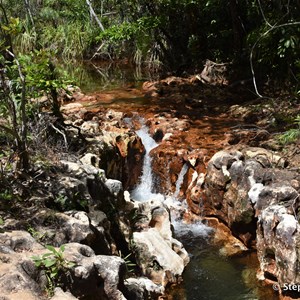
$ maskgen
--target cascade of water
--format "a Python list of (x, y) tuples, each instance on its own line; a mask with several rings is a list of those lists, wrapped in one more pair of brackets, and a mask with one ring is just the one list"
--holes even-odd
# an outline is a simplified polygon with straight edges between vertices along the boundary
[(146, 201), (152, 199), (159, 199), (163, 202), (164, 197), (163, 195), (154, 193), (152, 192), (153, 188), (152, 160), (150, 155), (150, 151), (158, 146), (158, 145), (154, 140), (148, 133), (148, 128), (144, 125), (141, 129), (136, 132), (141, 139), (146, 151), (144, 158), (143, 168), (142, 171), (142, 175), (140, 179), (140, 183), (131, 193), (132, 198), (138, 201)]
[(180, 192), (180, 189), (183, 183), (184, 177), (187, 172), (189, 168), (188, 164), (186, 163), (185, 163), (182, 168), (178, 176), (178, 178), (176, 182), (176, 186), (175, 191), (173, 197), (176, 199), (178, 196)]
[(172, 223), (174, 227), (175, 231), (178, 236), (184, 236), (188, 235), (205, 237), (209, 235), (211, 231), (210, 228), (200, 222), (194, 223), (186, 223), (182, 220), (182, 216), (188, 209), (186, 201), (180, 201), (177, 199), (185, 176), (189, 168), (187, 163), (184, 164), (178, 176), (176, 187), (174, 194), (171, 196), (166, 197), (161, 194), (153, 193), (153, 184), (152, 159), (150, 155), (151, 150), (157, 147), (158, 145), (149, 134), (148, 127), (144, 126), (136, 132), (141, 139), (146, 151), (144, 158), (144, 162), (140, 182), (130, 194), (132, 199), (139, 201), (145, 201), (154, 199), (158, 199), (170, 208)]

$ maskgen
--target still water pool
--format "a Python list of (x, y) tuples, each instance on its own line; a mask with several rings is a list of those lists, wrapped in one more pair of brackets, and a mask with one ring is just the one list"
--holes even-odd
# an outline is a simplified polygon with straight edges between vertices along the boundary
[(183, 275), (183, 282), (178, 286), (174, 286), (169, 289), (170, 299), (175, 300), (275, 300), (279, 299), (272, 289), (272, 288), (260, 285), (256, 277), (256, 273), (258, 268), (257, 253), (253, 252), (243, 256), (231, 258), (225, 257), (219, 253), (219, 249), (211, 244), (209, 236), (205, 234), (196, 236), (194, 232), (191, 231), (177, 237), (184, 245), (189, 254), (191, 260)]

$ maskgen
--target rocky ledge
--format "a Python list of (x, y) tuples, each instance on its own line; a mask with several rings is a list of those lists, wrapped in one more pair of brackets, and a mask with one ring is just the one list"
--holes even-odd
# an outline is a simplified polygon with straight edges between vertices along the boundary
[[(54, 164), (37, 161), (33, 169), (20, 180), (20, 190), (27, 196), (24, 201), (15, 196), (8, 206), (2, 201), (0, 215), (2, 220), (0, 238), (0, 294), (3, 299), (78, 299), (94, 298), (101, 299), (156, 299), (165, 294), (165, 286), (180, 282), (183, 271), (189, 260), (189, 256), (180, 242), (173, 237), (169, 209), (159, 201), (136, 202), (130, 198), (130, 194), (125, 189), (134, 187), (141, 172), (144, 148), (139, 137), (125, 125), (116, 124), (121, 116), (116, 112), (110, 111), (98, 116), (90, 116), (86, 113), (79, 118), (76, 113), (70, 113), (70, 106), (66, 132), (66, 140), (72, 148), (82, 146), (81, 154), (71, 154)], [(110, 120), (101, 126), (98, 117)]]

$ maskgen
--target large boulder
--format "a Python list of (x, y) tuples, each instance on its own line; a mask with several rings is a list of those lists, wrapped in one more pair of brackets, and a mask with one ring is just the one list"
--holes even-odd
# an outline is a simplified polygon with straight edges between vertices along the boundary
[(126, 271), (125, 261), (117, 256), (95, 255), (92, 249), (87, 246), (74, 243), (70, 243), (65, 246), (64, 256), (67, 261), (71, 261), (75, 263), (75, 267), (71, 271), (72, 280), (68, 285), (71, 292), (78, 298), (87, 297), (87, 298), (91, 297), (95, 298), (104, 299), (120, 300), (126, 299), (123, 294), (119, 289), (124, 289), (124, 278)]
[(127, 278), (125, 282), (125, 285), (127, 290), (126, 294), (126, 298), (132, 300), (156, 299), (160, 299), (158, 297), (163, 295), (165, 290), (163, 286), (159, 285), (157, 285), (154, 283), (149, 279), (145, 277), (140, 277), (136, 278)]
[(196, 213), (200, 213), (207, 217), (212, 216), (216, 216), (230, 228), (235, 236), (237, 236), (245, 245), (250, 247), (255, 245), (254, 242), (256, 235), (256, 224), (259, 209), (263, 202), (271, 204), (272, 200), (270, 195), (276, 193), (277, 189), (283, 190), (286, 183), (290, 187), (298, 181), (296, 173), (285, 169), (285, 160), (276, 154), (261, 148), (248, 147), (248, 148), (225, 150), (217, 152), (209, 161), (207, 167), (206, 174), (199, 174), (197, 178), (190, 185), (187, 191), (187, 201), (192, 210)]
[(170, 213), (167, 207), (159, 200), (151, 200), (143, 202), (133, 202), (133, 204), (127, 206), (131, 209), (126, 214), (131, 217), (130, 222), (131, 229), (129, 235), (127, 234), (131, 247), (136, 259), (137, 265), (141, 268), (142, 274), (150, 279), (155, 283), (159, 285), (165, 286), (169, 283), (175, 283), (180, 281), (185, 267), (189, 261), (189, 256), (181, 243), (177, 240), (173, 238), (173, 234), (171, 228)]
[(99, 211), (89, 213), (81, 211), (69, 211), (62, 213), (52, 211), (48, 209), (44, 209), (35, 214), (29, 221), (36, 234), (44, 243), (59, 247), (63, 244), (74, 242), (85, 244), (93, 248), (96, 253), (101, 254), (112, 254), (115, 244), (110, 233), (110, 223), (106, 216), (103, 212)]
[(11, 231), (13, 232), (0, 233), (0, 275), (1, 279), (0, 284), (0, 295), (5, 299), (26, 299), (31, 300), (46, 299), (43, 290), (45, 283), (35, 268), (33, 261), (30, 258), (34, 253), (42, 251), (44, 248), (34, 240), (34, 239), (28, 232), (18, 231)]
[[(64, 270), (58, 273), (56, 279), (60, 284), (62, 288), (53, 290), (54, 294), (52, 299), (65, 299), (67, 300), (92, 297), (102, 299), (122, 300), (126, 299), (120, 289), (126, 291), (124, 283), (124, 278), (126, 271), (125, 261), (117, 256), (95, 255), (94, 251), (88, 246), (76, 243), (67, 243), (64, 250), (56, 249), (56, 251), (60, 251), (64, 262)], [(41, 257), (46, 253), (51, 253), (49, 249), (36, 242), (34, 238), (28, 233), (23, 231), (11, 231), (0, 235), (0, 274), (1, 278), (0, 287), (0, 295), (6, 299), (26, 299), (30, 300), (47, 299), (47, 293), (44, 291), (52, 292), (48, 285), (48, 281), (44, 270), (40, 269), (35, 266), (33, 257)]]
[(116, 179), (122, 182), (125, 189), (132, 189), (137, 182), (142, 169), (143, 161), (144, 148), (139, 137), (133, 132), (114, 132), (104, 131), (103, 135), (91, 138), (88, 147), (88, 151), (96, 155), (99, 159), (99, 163), (98, 167), (105, 170), (106, 176), (111, 179)]
[(299, 204), (298, 199), (291, 199), (289, 205), (285, 204), (277, 204), (271, 205), (264, 209), (259, 216), (257, 232), (257, 248), (261, 274), (260, 279), (265, 279), (278, 282), (278, 288), (284, 295), (293, 296), (293, 290), (285, 290), (284, 287), (288, 285), (298, 284), (300, 280), (299, 271), (299, 264), (300, 254), (299, 250), (300, 244), (300, 227), (297, 215), (294, 214), (293, 210), (296, 212), (299, 208)]

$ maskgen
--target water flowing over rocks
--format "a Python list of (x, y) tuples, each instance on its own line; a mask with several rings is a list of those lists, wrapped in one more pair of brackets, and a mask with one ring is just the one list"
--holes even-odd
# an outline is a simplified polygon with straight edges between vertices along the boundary
[(135, 185), (141, 172), (143, 162), (142, 158), (144, 153), (144, 148), (140, 140), (135, 133), (128, 128), (123, 122), (124, 114), (113, 110), (93, 112), (85, 110), (82, 105), (73, 109), (69, 110), (68, 105), (64, 106), (63, 112), (68, 118), (69, 127), (68, 132), (70, 143), (76, 143), (77, 148), (80, 140), (84, 139), (83, 143), (86, 144), (86, 152), (96, 155), (97, 159), (93, 164), (97, 167), (104, 169), (107, 177), (121, 181), (125, 189), (132, 189)]
[[(228, 149), (228, 145), (244, 142), (254, 146), (262, 144), (270, 135), (266, 130), (258, 128), (253, 130), (234, 128), (227, 133), (223, 121), (224, 138), (216, 142), (221, 135), (220, 130), (218, 137), (214, 138), (214, 130), (218, 124), (218, 118), (212, 121), (204, 116), (200, 124), (196, 120), (190, 121), (193, 115), (190, 111), (186, 117), (181, 111), (181, 106), (184, 102), (186, 112), (191, 107), (197, 111), (202, 99), (189, 99), (190, 95), (183, 93), (186, 85), (191, 84), (190, 79), (183, 80), (174, 77), (160, 82), (144, 84), (144, 88), (147, 92), (149, 97), (157, 98), (168, 103), (168, 97), (173, 96), (172, 101), (178, 105), (177, 109), (170, 104), (170, 109), (160, 109), (147, 115), (149, 131), (155, 140), (159, 142), (159, 146), (151, 150), (152, 168), (155, 180), (155, 193), (174, 194), (180, 198), (186, 197), (190, 209), (195, 213), (206, 219), (209, 225), (215, 228), (215, 243), (221, 245), (221, 252), (226, 255), (238, 254), (250, 249), (257, 249), (263, 277), (278, 281), (281, 287), (285, 282), (292, 283), (297, 281), (295, 267), (287, 276), (281, 263), (286, 256), (294, 260), (290, 262), (292, 267), (297, 260), (296, 248), (293, 242), (298, 227), (294, 228), (298, 206), (299, 178), (298, 173), (287, 169), (287, 162), (275, 153), (261, 148), (234, 146)], [(279, 228), (284, 237), (290, 236), (289, 241), (288, 251), (274, 251), (274, 249), (283, 249), (283, 244), (279, 244), (279, 239), (274, 232), (275, 228), (269, 233), (264, 232), (269, 221), (264, 220), (274, 218), (274, 224), (278, 224), (278, 216), (272, 210), (268, 213), (267, 208), (279, 204), (284, 207), (288, 206), (287, 213), (288, 217), (281, 217), (283, 223)], [(135, 224), (138, 233), (133, 232), (133, 237), (141, 244), (151, 245), (150, 240), (158, 235), (150, 225), (148, 216), (146, 223), (143, 218)], [(189, 87), (190, 91), (195, 96), (201, 84), (196, 78)], [(183, 165), (187, 168), (186, 173), (182, 176), (180, 188), (176, 187)], [(206, 99), (203, 103), (203, 112), (210, 109), (207, 101), (209, 92), (205, 94)], [(232, 106), (231, 112), (232, 116), (236, 117), (238, 106)], [(249, 121), (251, 116), (245, 117), (242, 110), (242, 118)], [(141, 238), (140, 233), (144, 231), (148, 232)], [(226, 149), (215, 154), (216, 149)], [(203, 135), (198, 136), (200, 127)], [(119, 118), (118, 125), (123, 124)], [(160, 276), (159, 281), (164, 277)]]

